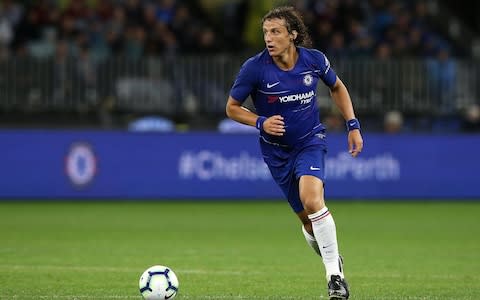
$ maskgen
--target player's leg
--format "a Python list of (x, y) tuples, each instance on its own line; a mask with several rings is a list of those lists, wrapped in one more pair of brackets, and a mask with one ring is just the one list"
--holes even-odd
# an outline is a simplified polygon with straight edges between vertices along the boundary
[(348, 286), (344, 278), (342, 260), (339, 254), (335, 223), (332, 215), (326, 206), (324, 200), (323, 183), (319, 178), (309, 175), (300, 176), (299, 185), (299, 195), (309, 219), (311, 223), (312, 230), (318, 245), (323, 261), (325, 267), (330, 299), (348, 299), (349, 295), (349, 291)]
[(303, 175), (299, 181), (299, 195), (312, 226), (312, 231), (321, 252), (326, 271), (327, 278), (329, 278), (333, 275), (340, 275), (343, 279), (343, 273), (339, 261), (339, 256), (335, 222), (331, 213), (325, 205), (323, 195), (323, 182), (316, 177), (309, 175)]
[(293, 161), (290, 162), (279, 167), (275, 167), (269, 164), (269, 168), (272, 176), (285, 195), (292, 209), (299, 217), (302, 223), (302, 231), (309, 246), (321, 257), (321, 253), (317, 241), (313, 233), (311, 221), (308, 217), (308, 214), (305, 210), (299, 197), (298, 183), (298, 179), (295, 178), (295, 175), (292, 171)]
[[(324, 157), (325, 151), (321, 148), (314, 148), (313, 151), (305, 151), (295, 157), (285, 155), (290, 158), (281, 164), (274, 161), (269, 161), (273, 158), (267, 156), (266, 162), (274, 179), (281, 189), (287, 198), (289, 203), (293, 210), (300, 218), (305, 227), (303, 231), (309, 234), (304, 236), (315, 251), (317, 247), (318, 253), (322, 253), (318, 245), (322, 245), (319, 241), (309, 214), (316, 209), (309, 206), (309, 210), (306, 210), (300, 198), (299, 185), (299, 181), (302, 176), (306, 174), (311, 175), (307, 172), (317, 172), (317, 174), (324, 174), (324, 168), (322, 167), (319, 173), (315, 167), (314, 170), (307, 165), (311, 159), (316, 161), (320, 160), (324, 166)], [(337, 282), (329, 278), (329, 294), (333, 300), (333, 295), (342, 293), (344, 299), (348, 298), (348, 289), (345, 284), (333, 290), (330, 288), (331, 284)], [(320, 180), (321, 198), (316, 199), (322, 199), (321, 206), (316, 207), (317, 210), (324, 208), (323, 195), (323, 182)], [(340, 275), (336, 275), (344, 284), (343, 275), (341, 271)], [(340, 262), (337, 249), (337, 263), (341, 263)], [(312, 237), (315, 237), (316, 244), (312, 242)], [(306, 199), (310, 199), (310, 196), (306, 196)], [(316, 202), (310, 202), (313, 204)]]
[[(319, 147), (312, 147), (303, 151), (298, 155), (295, 167), (295, 173), (298, 180), (298, 191), (300, 200), (305, 211), (304, 213), (298, 211), (297, 213), (303, 224), (305, 224), (304, 214), (306, 214), (311, 224), (311, 229), (319, 247), (325, 267), (331, 299), (348, 299), (349, 294), (347, 285), (344, 279), (342, 261), (339, 254), (335, 223), (332, 215), (325, 205), (324, 194), (324, 171), (325, 151)], [(309, 229), (307, 224), (306, 229)]]
[(301, 221), (302, 223), (302, 232), (308, 245), (320, 256), (321, 256), (321, 252), (318, 245), (317, 241), (313, 233), (312, 224), (310, 220), (306, 211), (302, 210), (301, 212), (297, 213), (297, 215)]

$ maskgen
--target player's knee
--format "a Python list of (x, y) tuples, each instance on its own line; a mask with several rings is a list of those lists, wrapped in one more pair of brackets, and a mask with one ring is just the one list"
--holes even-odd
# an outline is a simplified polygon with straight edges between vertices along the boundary
[(315, 177), (311, 176), (302, 176), (300, 179), (299, 186), (300, 198), (305, 209), (309, 214), (314, 213), (320, 210), (324, 207), (323, 190), (323, 182), (319, 179)]
[(325, 206), (323, 199), (320, 197), (305, 197), (307, 198), (303, 199), (303, 204), (307, 212), (312, 213), (314, 213), (324, 208)]

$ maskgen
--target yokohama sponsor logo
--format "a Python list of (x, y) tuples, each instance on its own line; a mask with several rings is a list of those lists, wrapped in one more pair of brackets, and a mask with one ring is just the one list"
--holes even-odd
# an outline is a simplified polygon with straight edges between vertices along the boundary
[(291, 102), (294, 101), (299, 101), (311, 98), (316, 95), (315, 94), (315, 93), (312, 89), (310, 92), (284, 96), (280, 96), (279, 99), (281, 103)]

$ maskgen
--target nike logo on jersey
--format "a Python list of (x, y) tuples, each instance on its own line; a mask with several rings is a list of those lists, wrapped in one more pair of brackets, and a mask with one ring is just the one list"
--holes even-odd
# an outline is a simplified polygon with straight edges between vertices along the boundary
[(310, 166), (310, 170), (315, 171), (321, 170), (319, 169), (321, 168), (316, 167)]
[(271, 83), (267, 83), (266, 87), (269, 88), (271, 88), (279, 84), (280, 83), (278, 80), (277, 82), (270, 84)]

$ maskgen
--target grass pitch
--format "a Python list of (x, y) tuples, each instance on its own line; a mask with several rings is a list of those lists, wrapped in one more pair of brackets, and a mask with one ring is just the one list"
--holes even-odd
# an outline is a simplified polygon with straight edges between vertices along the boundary
[[(304, 241), (299, 222), (285, 202), (182, 202), (114, 202), (104, 203), (54, 202), (0, 203), (0, 299), (141, 299), (138, 289), (138, 278), (147, 267), (158, 264), (171, 266), (180, 280), (179, 299), (327, 299), (323, 265)], [(345, 268), (353, 299), (480, 299), (480, 202), (429, 202), (425, 203), (341, 202), (330, 200), (328, 205), (336, 221), (341, 253), (345, 258)]]

